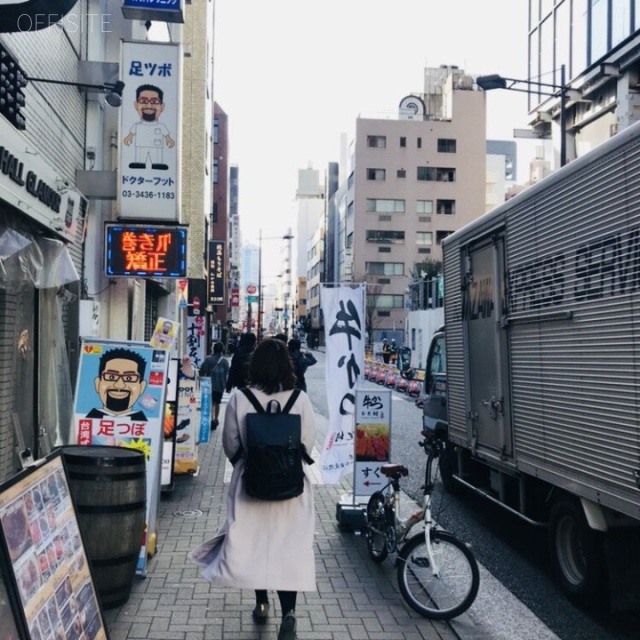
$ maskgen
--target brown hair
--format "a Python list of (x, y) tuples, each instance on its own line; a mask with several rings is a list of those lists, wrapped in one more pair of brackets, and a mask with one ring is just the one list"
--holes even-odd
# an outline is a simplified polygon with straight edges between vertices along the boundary
[(293, 389), (296, 381), (293, 365), (286, 346), (278, 339), (266, 338), (260, 343), (251, 356), (249, 364), (249, 383), (270, 395), (279, 391)]

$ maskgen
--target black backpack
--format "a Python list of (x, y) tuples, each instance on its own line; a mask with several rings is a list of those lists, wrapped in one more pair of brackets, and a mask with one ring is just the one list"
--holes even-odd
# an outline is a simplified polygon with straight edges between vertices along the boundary
[(286, 500), (302, 495), (304, 488), (303, 461), (313, 465), (313, 459), (308, 455), (304, 446), (301, 442), (301, 416), (288, 414), (300, 394), (300, 390), (295, 388), (282, 411), (279, 403), (273, 400), (268, 403), (266, 412), (254, 395), (247, 387), (241, 390), (257, 411), (246, 415), (246, 449), (235, 456), (233, 462), (241, 455), (245, 455), (245, 467), (243, 478), (246, 494), (253, 498), (273, 501)]

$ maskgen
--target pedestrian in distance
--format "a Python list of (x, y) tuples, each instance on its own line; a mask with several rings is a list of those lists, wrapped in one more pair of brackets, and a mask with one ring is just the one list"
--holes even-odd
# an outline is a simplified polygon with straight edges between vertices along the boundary
[(391, 349), (387, 338), (383, 338), (382, 351), (383, 363), (388, 364), (390, 360), (391, 354)]
[[(269, 614), (269, 590), (277, 591), (282, 617), (277, 640), (296, 640), (296, 604), (298, 591), (316, 591), (314, 544), (315, 513), (313, 487), (305, 469), (303, 493), (287, 500), (262, 500), (248, 496), (244, 487), (245, 458), (238, 454), (247, 448), (247, 415), (256, 412), (250, 401), (240, 389), (231, 393), (225, 413), (222, 440), (225, 455), (234, 464), (228, 491), (226, 521), (214, 537), (193, 550), (190, 559), (201, 567), (201, 575), (215, 585), (254, 590), (256, 599), (253, 617), (255, 624), (265, 624)], [(250, 360), (249, 387), (263, 407), (276, 400), (284, 408), (295, 388), (295, 374), (287, 348), (280, 340), (266, 338), (257, 347)], [(309, 397), (301, 391), (290, 410), (290, 414), (299, 414), (301, 422), (301, 441), (307, 451), (312, 451), (316, 436), (315, 417)]]
[(313, 354), (301, 351), (301, 343), (299, 339), (293, 338), (288, 342), (288, 348), (291, 359), (292, 359), (297, 380), (296, 387), (306, 392), (307, 390), (305, 375), (307, 368), (317, 363), (317, 360)]
[(256, 336), (253, 332), (241, 334), (238, 347), (232, 358), (226, 385), (226, 391), (230, 393), (233, 388), (241, 388), (246, 386), (248, 378), (248, 370), (249, 360), (256, 346)]
[(219, 342), (215, 342), (213, 346), (213, 353), (207, 357), (201, 366), (199, 373), (201, 377), (207, 377), (211, 378), (211, 429), (215, 430), (219, 424), (219, 415), (222, 397), (226, 387), (230, 367), (228, 362), (224, 355), (224, 348), (223, 344)]

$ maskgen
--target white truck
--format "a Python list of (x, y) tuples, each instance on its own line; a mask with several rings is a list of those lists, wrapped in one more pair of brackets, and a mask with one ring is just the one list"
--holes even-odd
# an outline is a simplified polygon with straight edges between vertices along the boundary
[(440, 465), (447, 490), (469, 487), (533, 524), (548, 527), (551, 553), (560, 583), (571, 600), (582, 606), (605, 601), (611, 610), (629, 609), (640, 601), (640, 126), (635, 125), (448, 237), (443, 244), (445, 326), (434, 335), (427, 358), (425, 384), (430, 393), (424, 405), (424, 427), (447, 439), (447, 454)]

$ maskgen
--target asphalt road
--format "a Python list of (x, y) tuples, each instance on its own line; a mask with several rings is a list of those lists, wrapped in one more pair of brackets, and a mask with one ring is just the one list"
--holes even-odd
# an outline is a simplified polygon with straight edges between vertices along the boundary
[[(482, 568), (480, 594), (470, 613), (472, 619), (453, 622), (462, 637), (514, 640), (553, 640), (640, 640), (640, 612), (581, 611), (569, 602), (553, 579), (547, 553), (546, 531), (530, 526), (476, 495), (466, 494), (457, 498), (439, 490), (434, 501), (434, 516), (437, 521), (465, 541), (469, 542)], [(391, 455), (393, 462), (405, 464), (411, 470), (404, 487), (410, 498), (419, 501), (424, 477), (425, 454), (417, 444), (420, 439), (421, 411), (415, 407), (414, 400), (394, 391), (392, 406)], [(317, 411), (324, 419), (317, 422), (326, 429), (327, 407), (324, 362), (324, 352), (314, 351), (318, 364), (309, 368), (306, 375), (309, 393)], [(469, 634), (468, 624), (477, 624), (483, 635)], [(380, 386), (365, 381), (365, 386), (374, 390)]]

